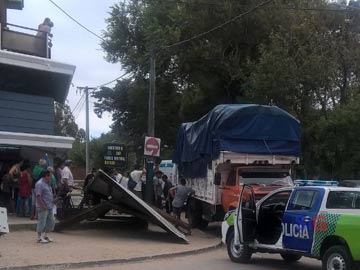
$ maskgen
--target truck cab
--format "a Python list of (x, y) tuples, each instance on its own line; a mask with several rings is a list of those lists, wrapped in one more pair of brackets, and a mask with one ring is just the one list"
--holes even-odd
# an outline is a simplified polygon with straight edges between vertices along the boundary
[(234, 262), (245, 263), (249, 261), (252, 254), (257, 252), (268, 253), (279, 253), (286, 262), (295, 262), (303, 256), (322, 260), (323, 269), (354, 269), (360, 263), (360, 218), (360, 188), (353, 188), (335, 187), (331, 185), (323, 186), (315, 185), (299, 186), (292, 188), (282, 188), (271, 193), (256, 203), (254, 192), (251, 186), (244, 185), (241, 191), (237, 209), (227, 214), (222, 225), (223, 240), (227, 245), (229, 258)]
[(237, 207), (241, 189), (244, 184), (252, 186), (254, 192), (255, 200), (258, 201), (266, 195), (276, 189), (293, 185), (290, 168), (283, 166), (233, 166), (224, 184), (221, 188), (223, 189), (221, 199), (221, 203), (224, 211), (226, 212)]

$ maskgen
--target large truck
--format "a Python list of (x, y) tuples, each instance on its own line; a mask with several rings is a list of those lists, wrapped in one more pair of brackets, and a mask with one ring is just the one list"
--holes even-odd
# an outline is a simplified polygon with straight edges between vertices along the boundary
[(257, 201), (275, 189), (292, 185), (292, 174), (294, 165), (299, 164), (300, 150), (300, 122), (294, 117), (278, 107), (250, 104), (218, 105), (206, 115), (197, 121), (189, 123), (182, 123), (179, 129), (173, 159), (178, 171), (178, 179), (185, 178), (188, 186), (192, 187), (195, 191), (195, 195), (189, 200), (187, 207), (187, 217), (192, 227), (205, 228), (211, 221), (222, 221), (226, 212), (236, 208), (242, 184), (252, 185)]

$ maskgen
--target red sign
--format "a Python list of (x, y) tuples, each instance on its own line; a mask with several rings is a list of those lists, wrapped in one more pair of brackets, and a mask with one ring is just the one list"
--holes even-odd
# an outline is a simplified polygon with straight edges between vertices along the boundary
[(159, 157), (160, 155), (160, 141), (162, 141), (158, 138), (152, 137), (145, 137), (144, 155), (150, 156), (154, 156)]

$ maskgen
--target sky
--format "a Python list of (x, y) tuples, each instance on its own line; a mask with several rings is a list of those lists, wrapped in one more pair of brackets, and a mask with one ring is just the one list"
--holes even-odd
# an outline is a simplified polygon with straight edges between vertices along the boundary
[[(77, 92), (76, 86), (97, 86), (110, 81), (120, 76), (123, 72), (120, 64), (113, 64), (109, 63), (104, 59), (105, 55), (100, 46), (100, 40), (79, 26), (64, 14), (48, 0), (24, 0), (24, 9), (20, 11), (18, 10), (8, 10), (8, 16), (7, 21), (10, 23), (37, 29), (38, 25), (43, 21), (45, 17), (49, 17), (54, 23), (52, 30), (53, 37), (52, 58), (53, 60), (70, 64), (75, 65), (76, 70), (72, 81), (73, 85), (69, 90), (68, 103), (73, 111), (80, 98), (81, 94)], [(105, 19), (109, 17), (110, 7), (120, 0), (52, 0), (78, 21), (92, 31), (99, 35), (106, 29), (106, 24)], [(93, 102), (96, 100), (91, 100), (90, 105), (90, 137), (97, 137), (109, 131), (112, 122), (110, 114), (104, 115), (101, 119), (97, 117), (93, 111)], [(76, 110), (74, 115), (80, 128), (85, 128), (85, 104), (79, 112)], [(114, 83), (109, 85), (113, 87)]]

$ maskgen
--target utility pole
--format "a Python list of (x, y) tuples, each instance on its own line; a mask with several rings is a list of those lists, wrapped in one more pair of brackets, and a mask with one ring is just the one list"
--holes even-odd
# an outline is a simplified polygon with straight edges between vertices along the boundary
[(7, 22), (7, 9), (6, 5), (5, 0), (0, 0), (0, 21), (1, 27), (5, 27)]
[(94, 90), (97, 88), (90, 88), (86, 86), (84, 87), (78, 87), (79, 90), (84, 90), (85, 94), (86, 112), (86, 152), (86, 173), (87, 175), (90, 171), (90, 167), (89, 152), (89, 139), (90, 135), (89, 124), (89, 90)]
[(86, 174), (90, 173), (89, 172), (89, 136), (90, 131), (89, 130), (89, 91), (88, 87), (85, 87), (86, 109)]
[[(148, 137), (154, 137), (155, 135), (155, 90), (156, 92), (155, 83), (156, 78), (155, 63), (155, 55), (156, 57), (155, 51), (152, 50), (150, 60), (150, 84), (149, 91), (148, 114)], [(145, 200), (149, 203), (151, 203), (153, 198), (153, 173), (154, 161), (154, 157), (147, 157), (146, 162), (146, 181)]]

